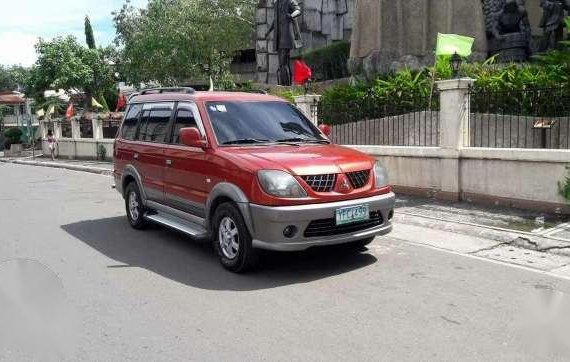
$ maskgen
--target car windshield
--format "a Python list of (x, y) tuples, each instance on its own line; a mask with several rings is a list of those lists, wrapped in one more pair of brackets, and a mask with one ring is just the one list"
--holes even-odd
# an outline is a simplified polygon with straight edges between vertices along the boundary
[(236, 145), (274, 143), (328, 143), (315, 126), (295, 108), (288, 103), (272, 101), (221, 101), (206, 103), (208, 114), (219, 145)]

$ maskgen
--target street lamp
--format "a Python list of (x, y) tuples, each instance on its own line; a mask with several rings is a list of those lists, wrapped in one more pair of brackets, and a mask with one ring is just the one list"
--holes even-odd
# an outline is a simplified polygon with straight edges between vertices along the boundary
[(462, 62), (462, 58), (455, 52), (451, 57), (450, 61), (450, 65), (452, 70), (452, 77), (455, 78), (459, 78), (459, 72)]

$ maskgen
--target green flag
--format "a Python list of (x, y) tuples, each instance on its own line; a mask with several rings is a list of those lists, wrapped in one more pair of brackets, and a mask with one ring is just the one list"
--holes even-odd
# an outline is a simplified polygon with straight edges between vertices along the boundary
[(436, 52), (436, 55), (452, 55), (455, 53), (459, 54), (460, 56), (467, 57), (472, 54), (472, 47), (475, 39), (470, 37), (460, 35), (452, 34), (444, 34), (438, 33)]

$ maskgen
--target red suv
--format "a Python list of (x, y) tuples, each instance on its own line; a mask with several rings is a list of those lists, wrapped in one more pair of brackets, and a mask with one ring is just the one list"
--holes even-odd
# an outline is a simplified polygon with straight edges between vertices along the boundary
[(196, 237), (210, 238), (223, 266), (234, 272), (240, 272), (255, 264), (259, 249), (286, 251), (301, 250), (316, 246), (346, 243), (362, 248), (376, 237), (390, 232), (395, 197), (389, 185), (386, 170), (371, 157), (349, 148), (333, 145), (323, 133), (296, 108), (280, 98), (262, 94), (223, 92), (196, 92), (190, 88), (160, 88), (144, 91), (131, 97), (114, 146), (114, 175), (116, 187), (125, 199), (127, 217), (132, 227), (141, 230), (149, 220)]

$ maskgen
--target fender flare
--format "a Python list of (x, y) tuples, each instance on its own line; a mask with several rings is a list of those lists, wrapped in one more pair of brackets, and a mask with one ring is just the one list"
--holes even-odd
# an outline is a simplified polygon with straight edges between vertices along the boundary
[(210, 225), (211, 220), (211, 216), (213, 212), (212, 208), (214, 201), (220, 197), (227, 197), (237, 204), (238, 207), (251, 234), (254, 235), (254, 228), (249, 205), (249, 200), (245, 194), (237, 185), (227, 182), (221, 182), (216, 184), (210, 192), (206, 204), (206, 225)]
[(144, 206), (146, 204), (147, 196), (143, 187), (142, 180), (140, 174), (137, 170), (132, 164), (127, 164), (124, 169), (121, 180), (121, 189), (124, 197), (125, 187), (125, 181), (127, 177), (133, 177), (139, 189)]

